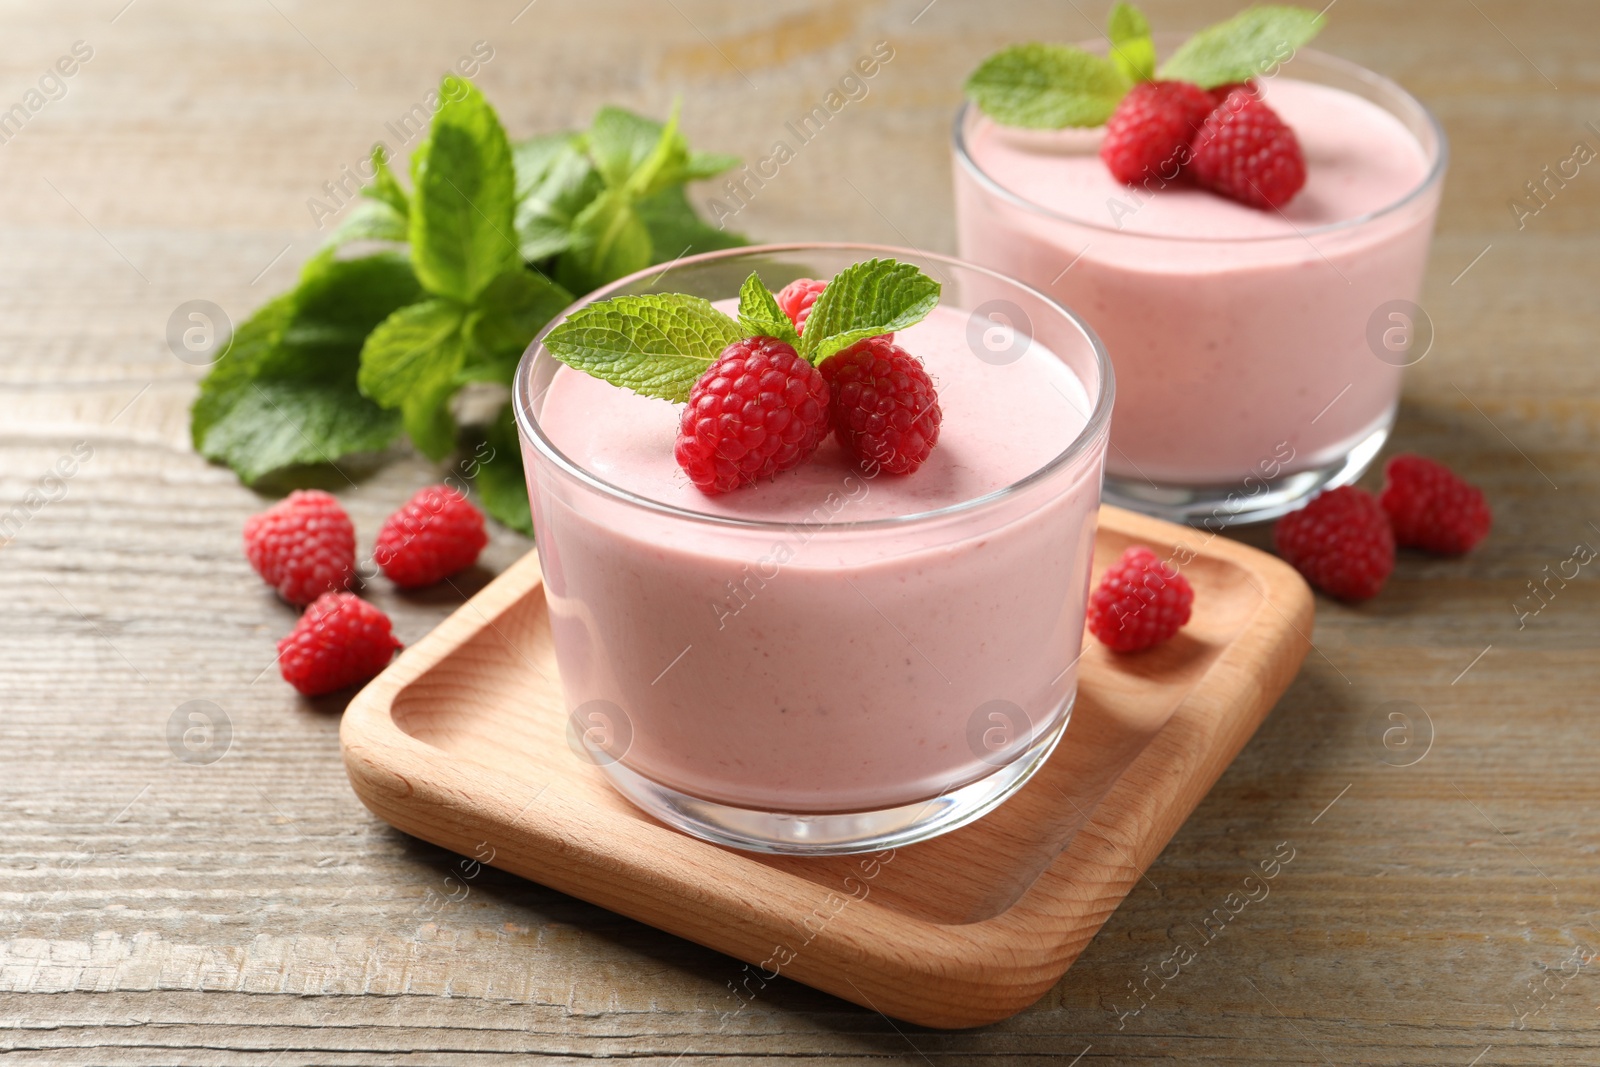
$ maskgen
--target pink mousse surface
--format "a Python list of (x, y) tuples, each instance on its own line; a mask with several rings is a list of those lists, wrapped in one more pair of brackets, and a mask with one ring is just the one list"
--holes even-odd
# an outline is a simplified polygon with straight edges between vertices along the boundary
[[(876, 478), (871, 491), (838, 521), (859, 521), (927, 512), (990, 494), (1038, 470), (1066, 448), (1086, 423), (1090, 403), (1076, 375), (1041, 346), (1016, 363), (996, 366), (975, 357), (966, 338), (967, 313), (940, 307), (921, 323), (897, 335), (896, 342), (921, 359), (936, 382), (943, 416), (939, 444), (914, 476)], [(720, 496), (707, 496), (694, 487), (672, 457), (682, 407), (635, 394), (564, 367), (554, 377), (541, 421), (555, 445), (587, 470), (611, 484), (654, 501), (713, 516), (740, 517), (782, 522), (802, 521), (857, 468), (831, 434), (810, 461), (769, 481)]]
[[(632, 394), (561, 367), (535, 412), (552, 444), (581, 467), (627, 491), (703, 515), (773, 522), (753, 531), (663, 515), (576, 486), (530, 450), (525, 452), (558, 659), (570, 707), (602, 698), (622, 708), (632, 729), (624, 765), (660, 784), (710, 800), (768, 811), (866, 811), (922, 800), (987, 773), (1059, 723), (1075, 693), (1104, 439), (1040, 484), (971, 511), (884, 530), (814, 527), (916, 514), (985, 496), (1039, 470), (1067, 448), (1085, 426), (1089, 400), (1073, 372), (1039, 344), (1006, 367), (984, 363), (968, 347), (966, 312), (942, 307), (896, 340), (924, 361), (940, 390), (944, 415), (939, 443), (926, 465), (910, 476), (866, 478), (830, 440), (813, 461), (776, 479), (714, 498), (694, 490), (671, 457), (681, 407)], [(968, 735), (985, 705), (999, 699), (1021, 707), (1034, 728), (995, 751), (975, 750)]]
[(1368, 318), (1385, 301), (1417, 298), (1438, 192), (1373, 221), (1342, 226), (1401, 202), (1422, 185), (1430, 164), (1416, 138), (1389, 112), (1350, 92), (1280, 76), (1264, 83), (1267, 101), (1295, 131), (1307, 159), (1308, 183), (1282, 211), (1260, 211), (1194, 187), (1130, 188), (1115, 181), (1097, 156), (1101, 130), (1019, 131), (981, 119), (968, 129), (970, 156), (991, 180), (1058, 219), (1005, 200), (957, 163), (958, 227), (962, 256), (1044, 289), (1085, 317), (1107, 345), (1118, 376), (1118, 396), (1107, 468), (1120, 476), (1183, 484), (1228, 484), (1265, 471), (1311, 469), (1337, 459), (1393, 418), (1401, 371), (1373, 355), (1366, 338)]

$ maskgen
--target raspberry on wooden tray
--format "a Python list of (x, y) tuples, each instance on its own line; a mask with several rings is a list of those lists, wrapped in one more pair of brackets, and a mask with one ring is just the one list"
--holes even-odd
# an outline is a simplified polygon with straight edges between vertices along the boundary
[(1087, 619), (1089, 630), (1107, 646), (1118, 652), (1140, 651), (1169, 640), (1190, 618), (1194, 595), (1191, 585), (1171, 564), (1163, 561), (1149, 547), (1131, 546), (1105, 573), (1089, 600)]

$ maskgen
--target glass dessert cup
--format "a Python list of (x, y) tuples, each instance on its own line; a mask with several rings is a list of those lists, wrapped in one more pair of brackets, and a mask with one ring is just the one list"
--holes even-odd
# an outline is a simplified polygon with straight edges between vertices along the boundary
[[(1379, 208), (1323, 225), (1298, 226), (1285, 215), (1287, 233), (1243, 236), (1187, 236), (1130, 229), (1127, 209), (1172, 192), (1135, 190), (1116, 209), (1104, 198), (1069, 214), (1014, 192), (993, 161), (986, 171), (980, 137), (1008, 140), (1029, 152), (1095, 156), (1099, 131), (997, 131), (970, 103), (957, 114), (953, 137), (958, 244), (962, 258), (1015, 276), (1081, 314), (1102, 338), (1117, 370), (1119, 394), (1104, 483), (1106, 500), (1159, 517), (1217, 529), (1232, 523), (1266, 520), (1295, 509), (1314, 492), (1355, 481), (1379, 453), (1397, 413), (1402, 368), (1424, 355), (1392, 340), (1420, 325), (1414, 318), (1447, 159), (1445, 136), (1430, 112), (1397, 85), (1359, 66), (1303, 48), (1273, 76), (1341, 90), (1393, 116), (1421, 149), (1420, 176)], [(1263, 78), (1271, 103), (1275, 78)], [(1308, 146), (1308, 167), (1319, 164)]]
[[(877, 850), (927, 839), (975, 820), (1010, 796), (1043, 764), (1063, 732), (1074, 700), (1113, 389), (1105, 350), (1083, 322), (1044, 295), (1001, 275), (944, 257), (871, 246), (810, 244), (736, 249), (691, 257), (626, 278), (592, 294), (546, 328), (522, 359), (513, 392), (557, 659), (573, 725), (568, 737), (624, 796), (653, 817), (701, 838), (746, 850), (817, 855)], [(852, 263), (876, 257), (911, 263), (943, 284), (941, 306), (897, 339), (916, 354), (934, 342), (969, 393), (1027, 367), (1060, 379), (1061, 447), (1028, 473), (981, 495), (890, 514), (928, 469), (904, 477), (843, 470), (835, 482), (795, 482), (809, 511), (762, 515), (762, 484), (712, 498), (686, 493), (670, 504), (596, 473), (611, 457), (581, 463), (558, 444), (562, 421), (544, 407), (569, 374), (543, 346), (543, 337), (578, 306), (620, 295), (675, 292), (726, 302), (753, 269), (774, 290), (797, 277), (829, 277)], [(956, 468), (964, 458), (950, 398), (939, 445)], [(1016, 327), (997, 331), (987, 310), (998, 306)], [(678, 409), (661, 404), (675, 428)]]

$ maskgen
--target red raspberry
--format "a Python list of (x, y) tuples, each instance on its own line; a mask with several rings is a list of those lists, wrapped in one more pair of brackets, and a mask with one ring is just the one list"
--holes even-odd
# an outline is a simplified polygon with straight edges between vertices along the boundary
[(833, 391), (832, 422), (842, 444), (866, 468), (876, 467), (890, 474), (911, 474), (927, 459), (938, 439), (942, 415), (934, 385), (920, 362), (908, 352), (883, 337), (872, 337), (857, 343), (827, 358), (820, 369)]
[(255, 570), (287, 601), (297, 606), (308, 604), (324, 593), (347, 588), (355, 572), (355, 535), (352, 521), (334, 496), (321, 490), (298, 490), (270, 508), (247, 519), (244, 526), (245, 552)]
[(1395, 564), (1394, 539), (1387, 516), (1371, 494), (1352, 485), (1320, 493), (1302, 509), (1284, 516), (1275, 526), (1274, 539), (1278, 553), (1304, 576), (1310, 584), (1335, 597), (1352, 601), (1370, 599), (1382, 589)]
[(1215, 192), (1259, 209), (1278, 208), (1287, 203), (1305, 184), (1307, 170), (1297, 137), (1281, 118), (1248, 87), (1233, 90), (1207, 118), (1193, 141), (1188, 171), (1199, 184)]
[(1130, 652), (1146, 649), (1170, 639), (1190, 619), (1194, 593), (1189, 583), (1170, 563), (1162, 561), (1150, 548), (1134, 546), (1127, 549), (1117, 562), (1108, 568), (1089, 600), (1087, 618), (1089, 630), (1113, 651)]
[(776, 294), (776, 300), (779, 306), (794, 324), (797, 332), (803, 333), (805, 323), (817, 299), (826, 287), (827, 281), (805, 278), (801, 278), (791, 282)]
[(322, 695), (367, 680), (379, 673), (402, 645), (392, 634), (390, 621), (383, 612), (350, 593), (326, 593), (309, 606), (291, 632), (277, 643), (281, 675), (298, 691), (309, 696)]
[(794, 468), (809, 457), (828, 433), (829, 387), (819, 371), (796, 353), (790, 344), (770, 337), (756, 337), (729, 344), (692, 387), (675, 446), (675, 458), (697, 488), (709, 495), (723, 493)]
[(1415, 454), (1402, 454), (1390, 459), (1385, 469), (1386, 483), (1378, 499), (1391, 520), (1397, 544), (1454, 556), (1467, 552), (1486, 536), (1492, 523), (1492, 515), (1481, 490), (1462, 479), (1441, 463)]
[[(803, 334), (806, 322), (816, 301), (828, 283), (820, 280), (802, 278), (792, 282), (776, 294), (776, 299), (779, 306), (794, 324), (798, 334)], [(894, 332), (878, 335), (889, 340), (894, 340)]]
[(1259, 90), (1255, 82), (1249, 81), (1244, 82), (1236, 82), (1212, 87), (1206, 91), (1214, 102), (1214, 106), (1219, 106), (1224, 103), (1228, 96), (1235, 90), (1244, 90), (1253, 95), (1259, 95)]
[(1132, 186), (1147, 181), (1167, 182), (1177, 179), (1188, 156), (1188, 147), (1197, 130), (1216, 106), (1206, 91), (1190, 83), (1173, 81), (1154, 81), (1137, 84), (1125, 95), (1107, 122), (1099, 155), (1117, 180)]
[(483, 516), (459, 491), (444, 485), (424, 487), (385, 521), (379, 533), (373, 555), (382, 572), (401, 588), (412, 588), (433, 584), (473, 564), (488, 541)]

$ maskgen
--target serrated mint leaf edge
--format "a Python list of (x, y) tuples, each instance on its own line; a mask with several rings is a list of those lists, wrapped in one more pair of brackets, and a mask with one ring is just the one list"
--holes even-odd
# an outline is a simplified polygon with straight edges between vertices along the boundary
[[(921, 321), (937, 306), (942, 293), (941, 285), (914, 265), (890, 259), (874, 259), (856, 263), (835, 275), (820, 294), (807, 319), (807, 329), (801, 336), (799, 350), (802, 357), (815, 364), (859, 340), (885, 333), (903, 330)], [(823, 332), (829, 325), (835, 304), (842, 299), (849, 299), (842, 281), (859, 289), (876, 280), (875, 291), (881, 292), (887, 284), (910, 286), (924, 281), (925, 292), (893, 314), (877, 317), (831, 334)]]
[[(1185, 41), (1158, 69), (1158, 78), (1189, 81), (1208, 89), (1264, 75), (1274, 66), (1287, 61), (1295, 51), (1313, 39), (1326, 24), (1326, 18), (1318, 11), (1286, 5), (1259, 5), (1247, 9), (1229, 19), (1198, 31)], [(1283, 17), (1290, 21), (1299, 20), (1299, 25), (1276, 41), (1258, 42), (1259, 30), (1237, 42), (1227, 42), (1226, 33), (1231, 30), (1242, 32), (1252, 18)], [(1263, 57), (1259, 48), (1244, 51), (1253, 44), (1274, 49), (1272, 55)], [(1221, 59), (1205, 54), (1207, 47), (1214, 47), (1223, 54)], [(1232, 43), (1239, 50), (1230, 56), (1221, 46)]]
[[(727, 346), (746, 337), (738, 324), (703, 298), (681, 294), (652, 294), (617, 297), (591, 304), (575, 312), (544, 337), (543, 346), (555, 358), (574, 369), (639, 394), (678, 403), (685, 401), (695, 381)], [(653, 330), (664, 344), (658, 349), (645, 347), (637, 340), (638, 330), (628, 331), (622, 327), (630, 321)], [(675, 327), (696, 333), (689, 349), (668, 335)], [(684, 318), (678, 323), (653, 321), (676, 314)]]
[[(1003, 125), (1031, 128), (1093, 127), (1104, 123), (1129, 87), (1129, 80), (1111, 59), (1065, 45), (1030, 42), (1008, 47), (987, 57), (969, 77), (963, 87), (967, 98), (987, 116)], [(1099, 80), (1088, 87), (1063, 81), (1063, 65), (1080, 63)], [(1002, 80), (996, 74), (1012, 64), (1011, 76), (1026, 69), (1029, 78)], [(1055, 94), (1054, 106), (1050, 107), (1045, 94)], [(1018, 106), (1018, 97), (1028, 102)]]
[(773, 294), (761, 280), (757, 272), (752, 272), (741, 286), (738, 309), (738, 321), (750, 336), (769, 336), (799, 348), (800, 336), (789, 317), (784, 313)]

